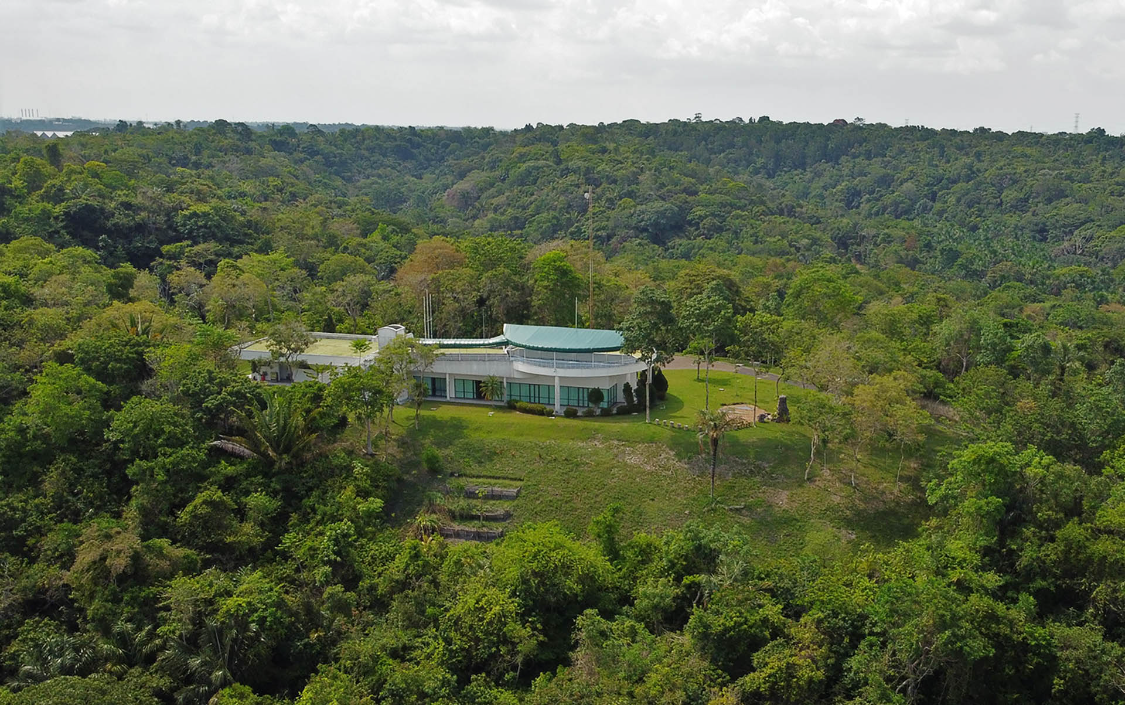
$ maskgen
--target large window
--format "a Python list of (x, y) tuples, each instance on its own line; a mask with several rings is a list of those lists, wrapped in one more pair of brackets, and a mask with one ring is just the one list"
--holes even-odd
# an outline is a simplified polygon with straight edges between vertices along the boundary
[(508, 399), (538, 404), (553, 405), (554, 401), (554, 389), (553, 385), (542, 385), (510, 382), (507, 384), (508, 392)]
[[(590, 388), (581, 388), (564, 386), (560, 388), (560, 404), (565, 407), (569, 406), (579, 408), (589, 406), (588, 395)], [(617, 403), (617, 385), (609, 388), (603, 388), (603, 401), (601, 406), (606, 407)]]
[(415, 379), (422, 381), (426, 385), (427, 391), (427, 395), (433, 397), (439, 397), (443, 398), (447, 396), (446, 377), (421, 377), (415, 376)]
[(468, 379), (454, 378), (454, 394), (455, 398), (466, 399), (478, 399), (483, 397), (480, 391), (480, 381)]

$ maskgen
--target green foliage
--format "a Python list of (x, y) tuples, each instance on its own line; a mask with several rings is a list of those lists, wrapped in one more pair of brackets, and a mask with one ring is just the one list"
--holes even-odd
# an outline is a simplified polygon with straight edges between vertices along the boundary
[(310, 410), (300, 403), (296, 394), (290, 391), (277, 391), (267, 396), (265, 409), (254, 406), (245, 412), (235, 412), (245, 435), (224, 438), (222, 448), (244, 457), (251, 457), (282, 470), (297, 462), (310, 453), (318, 435), (314, 425), (321, 410), (317, 409)]
[(22, 690), (14, 694), (0, 690), (0, 704), (5, 705), (156, 705), (161, 701), (142, 686), (104, 676), (95, 676), (84, 678), (69, 676), (62, 676)]
[[(1122, 691), (1125, 498), (1125, 248), (1122, 140), (1095, 129), (1081, 136), (785, 123), (767, 119), (526, 127), (519, 130), (213, 125), (129, 126), (50, 143), (16, 132), (0, 136), (0, 635), (5, 686), (0, 702), (438, 703), (1118, 702)], [(421, 415), (433, 350), (405, 336), (384, 347), (372, 368), (278, 391), (248, 379), (236, 349), (267, 336), (277, 359), (292, 362), (308, 344), (307, 329), (369, 334), (391, 322), (421, 332), (420, 296), (430, 294), (437, 336), (490, 337), (505, 323), (612, 326), (655, 372), (597, 425), (550, 422), (551, 408), (511, 401), (525, 416), (450, 404)], [(505, 537), (493, 544), (452, 544), (439, 536), (456, 500), (433, 495), (440, 478), (414, 472), (415, 457), (428, 469), (524, 486)], [(630, 418), (651, 398), (661, 418), (690, 423), (699, 408), (752, 398), (764, 405), (789, 392), (794, 423), (732, 429), (709, 413), (697, 438)], [(713, 477), (721, 448), (732, 476), (710, 504), (696, 453), (709, 450)], [(367, 428), (381, 424), (385, 461), (360, 454), (362, 433), (340, 422), (341, 413)], [(723, 354), (779, 376), (764, 388), (719, 362)], [(670, 362), (685, 350), (708, 368), (706, 383)], [(393, 420), (396, 398), (415, 406), (414, 429)], [(590, 535), (580, 543), (544, 517)], [(503, 385), (488, 379), (484, 395), (499, 401)], [(854, 492), (840, 467), (846, 448)]]
[(438, 450), (432, 446), (428, 446), (421, 452), (421, 458), (423, 466), (428, 471), (432, 473), (437, 473), (441, 471), (443, 466), (443, 462), (440, 454)]

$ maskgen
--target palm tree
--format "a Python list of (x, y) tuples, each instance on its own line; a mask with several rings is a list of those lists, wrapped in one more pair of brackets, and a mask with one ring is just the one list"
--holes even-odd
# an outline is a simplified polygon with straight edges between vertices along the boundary
[(157, 666), (174, 674), (185, 684), (175, 695), (177, 702), (185, 704), (205, 702), (220, 690), (236, 682), (239, 675), (255, 663), (258, 649), (265, 640), (257, 624), (243, 620), (228, 623), (208, 616), (199, 630), (190, 629), (174, 637), (167, 638), (164, 650), (158, 658)]
[(248, 412), (236, 412), (239, 423), (244, 430), (244, 435), (235, 437), (222, 436), (222, 440), (212, 442), (215, 446), (235, 455), (246, 458), (256, 458), (279, 469), (284, 469), (293, 463), (300, 461), (310, 450), (318, 435), (315, 425), (320, 413), (319, 409), (308, 411), (297, 402), (295, 395), (284, 392), (276, 392), (267, 396), (265, 410), (253, 405)]
[(499, 377), (493, 376), (489, 376), (482, 381), (480, 386), (481, 392), (485, 399), (491, 401), (501, 400), (504, 394), (504, 383)]
[(166, 331), (164, 325), (155, 323), (153, 314), (146, 315), (130, 312), (125, 319), (116, 318), (110, 320), (110, 327), (132, 336), (148, 338), (152, 340), (159, 340), (163, 338)]
[(711, 498), (714, 502), (715, 477), (718, 453), (720, 441), (726, 432), (737, 429), (740, 424), (739, 419), (722, 410), (704, 410), (698, 412), (696, 425), (700, 442), (707, 441), (709, 445), (711, 456), (710, 469), (711, 489)]

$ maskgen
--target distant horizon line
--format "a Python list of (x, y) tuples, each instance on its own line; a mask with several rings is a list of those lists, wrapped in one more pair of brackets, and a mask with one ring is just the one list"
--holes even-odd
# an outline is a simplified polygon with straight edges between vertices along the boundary
[(132, 126), (139, 122), (148, 128), (175, 124), (176, 122), (209, 125), (221, 120), (234, 124), (244, 124), (250, 126), (286, 125), (295, 126), (349, 126), (358, 128), (421, 129), (490, 129), (505, 132), (548, 125), (593, 127), (631, 122), (639, 122), (645, 124), (657, 124), (675, 121), (689, 123), (727, 123), (741, 120), (748, 124), (756, 124), (764, 117), (771, 122), (817, 125), (831, 125), (837, 120), (845, 120), (850, 126), (860, 120), (867, 125), (889, 127), (893, 129), (908, 128), (972, 132), (983, 127), (991, 132), (1007, 134), (1028, 133), (1044, 135), (1083, 134), (1100, 129), (1112, 135), (1110, 131), (1095, 125), (1084, 130), (1067, 130), (1047, 131), (1034, 129), (1034, 124), (1024, 129), (1008, 130), (981, 125), (973, 128), (935, 126), (906, 121), (901, 126), (879, 121), (869, 121), (860, 117), (850, 118), (838, 118), (826, 121), (773, 119), (767, 116), (744, 118), (740, 116), (728, 118), (679, 118), (671, 117), (656, 121), (637, 118), (624, 118), (612, 122), (584, 123), (580, 122), (552, 123), (539, 121), (516, 127), (499, 127), (495, 125), (407, 124), (375, 123), (344, 121), (282, 120), (267, 119), (247, 120), (235, 120), (227, 118), (195, 118), (157, 119), (93, 118), (81, 116), (26, 117), (0, 114), (0, 122), (21, 123), (44, 123), (56, 121), (77, 121), (112, 126), (122, 121)]

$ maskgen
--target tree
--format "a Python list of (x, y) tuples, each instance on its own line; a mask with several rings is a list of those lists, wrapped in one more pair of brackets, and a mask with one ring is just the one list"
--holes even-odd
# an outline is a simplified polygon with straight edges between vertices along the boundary
[[(805, 470), (804, 479), (808, 481), (810, 471), (816, 461), (816, 450), (831, 437), (843, 436), (848, 422), (848, 409), (842, 404), (835, 401), (828, 395), (815, 392), (808, 392), (801, 395), (790, 404), (790, 408), (793, 422), (807, 427), (811, 430), (810, 441), (810, 458)], [(825, 459), (825, 469), (827, 464)]]
[[(975, 309), (960, 308), (934, 328), (933, 336), (934, 342), (943, 358), (944, 366), (951, 377), (965, 373), (972, 364), (995, 365), (1004, 364), (1010, 345), (1010, 340), (1000, 324), (994, 317)], [(961, 368), (957, 372), (957, 363)]]
[(726, 343), (733, 331), (734, 314), (732, 305), (728, 299), (728, 292), (719, 281), (713, 281), (704, 292), (687, 300), (684, 305), (680, 317), (684, 327), (704, 358), (706, 366), (705, 389), (705, 409), (709, 409), (709, 374), (715, 354)]
[(852, 352), (852, 347), (846, 339), (837, 334), (820, 339), (812, 350), (795, 364), (791, 364), (791, 372), (801, 380), (838, 400), (847, 394), (864, 376)]
[(41, 429), (53, 445), (59, 448), (66, 448), (77, 438), (84, 436), (91, 439), (100, 435), (105, 416), (101, 403), (107, 392), (107, 387), (72, 365), (60, 365), (48, 362), (30, 387), (23, 409), (31, 428)]
[(737, 418), (723, 410), (713, 411), (706, 409), (698, 411), (696, 424), (698, 436), (701, 442), (707, 442), (710, 452), (710, 494), (712, 502), (714, 501), (715, 478), (718, 454), (720, 441), (726, 433), (739, 427), (741, 423)]
[(846, 319), (852, 316), (861, 301), (860, 297), (835, 273), (819, 267), (801, 270), (786, 293), (782, 309), (786, 315), (811, 321), (821, 327), (836, 328)]
[(480, 386), (481, 392), (485, 399), (491, 401), (495, 401), (502, 400), (504, 393), (504, 383), (502, 379), (495, 376), (491, 375), (482, 380)]
[(595, 387), (588, 389), (587, 400), (591, 407), (600, 407), (604, 399), (604, 393), (600, 388)]
[[(380, 372), (393, 401), (408, 394), (415, 375), (424, 376), (437, 358), (437, 346), (423, 344), (416, 339), (404, 336), (398, 336), (380, 350), (374, 364)], [(387, 424), (393, 423), (394, 401), (387, 408), (388, 415)]]
[(207, 319), (226, 328), (236, 321), (255, 318), (260, 305), (265, 301), (267, 294), (266, 288), (260, 279), (250, 274), (241, 272), (237, 266), (228, 261), (224, 261), (215, 275), (202, 291), (202, 296), (206, 303)]
[(429, 387), (420, 379), (414, 379), (409, 387), (408, 396), (410, 402), (414, 409), (414, 426), (416, 430), (419, 426), (421, 409), (429, 395)]
[(860, 449), (870, 445), (880, 436), (887, 435), (900, 447), (900, 458), (896, 475), (897, 488), (906, 446), (915, 444), (924, 438), (923, 430), (930, 420), (929, 415), (919, 407), (910, 395), (910, 390), (917, 382), (905, 372), (897, 372), (890, 375), (875, 375), (867, 384), (857, 385), (846, 402), (852, 409), (854, 432), (852, 436), (854, 465), (853, 474), (858, 469)]
[(286, 275), (294, 269), (294, 260), (286, 255), (284, 250), (267, 254), (252, 253), (241, 258), (237, 263), (245, 272), (258, 278), (265, 285), (265, 296), (269, 320), (273, 322), (275, 309), (274, 299), (279, 289), (286, 280)]
[(372, 422), (379, 418), (394, 401), (384, 371), (374, 366), (366, 368), (354, 366), (348, 366), (337, 372), (330, 383), (326, 398), (327, 403), (341, 409), (354, 418), (364, 422), (366, 434), (365, 452), (369, 455), (373, 454), (372, 439)]
[(567, 259), (566, 254), (556, 250), (547, 253), (535, 260), (532, 266), (532, 309), (541, 324), (553, 326), (568, 326), (574, 323), (574, 300), (581, 293), (582, 283), (581, 277)]
[(158, 705), (161, 701), (139, 684), (126, 681), (119, 681), (112, 677), (104, 675), (94, 675), (83, 678), (72, 676), (61, 676), (23, 689), (11, 695), (0, 691), (0, 705)]
[(783, 318), (764, 311), (756, 311), (737, 318), (735, 326), (735, 336), (736, 343), (731, 346), (732, 353), (746, 361), (758, 363), (765, 363), (767, 367), (772, 367), (782, 356), (784, 352), (782, 333)]
[[(630, 313), (619, 326), (623, 339), (622, 351), (636, 355), (648, 368), (648, 379), (652, 379), (653, 366), (668, 364), (679, 345), (679, 331), (671, 300), (665, 291), (646, 284), (635, 295)], [(646, 410), (646, 422), (651, 421), (650, 411), (651, 401), (646, 384), (645, 404)]]
[(912, 400), (907, 403), (895, 404), (888, 408), (886, 414), (886, 428), (891, 440), (899, 446), (900, 456), (896, 471), (896, 489), (899, 485), (901, 472), (906, 447), (914, 446), (922, 442), (925, 438), (925, 429), (933, 425), (933, 420), (929, 414)]
[(265, 345), (274, 359), (278, 360), (288, 367), (302, 353), (311, 346), (314, 340), (302, 323), (297, 318), (290, 318), (270, 327)]
[(222, 440), (214, 442), (218, 447), (242, 457), (258, 459), (282, 471), (301, 460), (310, 453), (319, 434), (315, 426), (320, 414), (320, 409), (307, 410), (298, 400), (297, 395), (288, 390), (277, 390), (266, 396), (265, 409), (253, 405), (246, 411), (234, 412), (245, 435), (232, 437), (223, 436)]
[(367, 274), (352, 274), (332, 284), (330, 288), (332, 305), (342, 309), (352, 322), (351, 332), (359, 332), (359, 320), (371, 301), (379, 283), (375, 277)]

